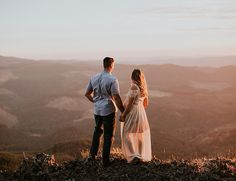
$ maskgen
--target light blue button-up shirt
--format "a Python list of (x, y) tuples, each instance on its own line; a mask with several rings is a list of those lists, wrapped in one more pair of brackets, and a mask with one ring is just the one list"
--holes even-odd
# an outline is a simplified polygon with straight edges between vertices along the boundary
[(119, 88), (119, 84), (117, 78), (110, 73), (105, 71), (102, 72), (96, 75), (91, 78), (87, 87), (86, 91), (93, 91), (94, 109), (94, 113), (95, 115), (106, 116), (112, 113), (117, 112), (117, 108), (113, 100), (112, 101), (112, 97), (114, 94), (118, 94), (120, 93)]

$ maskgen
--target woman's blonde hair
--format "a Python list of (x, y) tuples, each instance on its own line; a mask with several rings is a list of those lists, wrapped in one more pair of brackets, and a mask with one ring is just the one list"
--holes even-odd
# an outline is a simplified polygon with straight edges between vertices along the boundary
[(143, 72), (139, 69), (134, 69), (131, 76), (131, 79), (136, 83), (140, 90), (141, 97), (147, 97), (148, 95), (146, 80)]

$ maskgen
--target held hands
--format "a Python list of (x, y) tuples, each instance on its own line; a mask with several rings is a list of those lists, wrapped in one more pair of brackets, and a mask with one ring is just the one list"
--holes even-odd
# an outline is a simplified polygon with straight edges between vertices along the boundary
[(119, 122), (120, 121), (121, 122), (125, 122), (125, 115), (122, 113), (120, 116)]

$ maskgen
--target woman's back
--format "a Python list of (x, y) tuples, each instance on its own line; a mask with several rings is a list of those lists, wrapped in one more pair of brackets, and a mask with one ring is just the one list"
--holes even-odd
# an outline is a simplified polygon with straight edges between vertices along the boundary
[(127, 96), (126, 100), (129, 100), (131, 97), (133, 101), (132, 106), (130, 111), (127, 115), (124, 123), (121, 123), (122, 135), (122, 148), (124, 155), (129, 163), (131, 161), (136, 157), (144, 161), (150, 161), (151, 159), (151, 147), (150, 130), (145, 110), (143, 104), (145, 97), (142, 97), (140, 91), (139, 87), (135, 84), (132, 84)]

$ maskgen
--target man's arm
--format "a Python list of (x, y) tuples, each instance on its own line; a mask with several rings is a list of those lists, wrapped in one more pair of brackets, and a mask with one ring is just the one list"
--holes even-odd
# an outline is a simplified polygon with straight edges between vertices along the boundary
[(117, 79), (114, 79), (111, 86), (111, 90), (112, 96), (119, 110), (123, 113), (124, 111), (124, 107), (121, 99), (120, 96), (119, 91), (120, 93), (119, 88), (119, 84)]
[(119, 110), (123, 113), (124, 111), (124, 107), (121, 99), (119, 94), (114, 94), (113, 97), (116, 104)]
[(92, 95), (93, 91), (92, 84), (91, 85), (91, 80), (90, 80), (86, 90), (85, 95), (88, 99), (89, 101), (94, 102), (93, 99)]
[(94, 102), (93, 99), (92, 95), (93, 91), (90, 90), (86, 92), (85, 95), (88, 99), (89, 101)]

